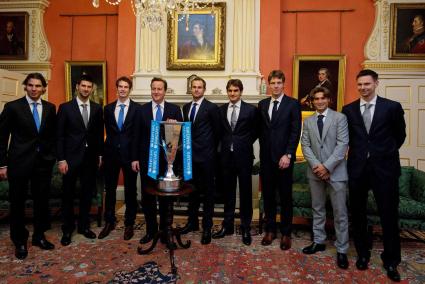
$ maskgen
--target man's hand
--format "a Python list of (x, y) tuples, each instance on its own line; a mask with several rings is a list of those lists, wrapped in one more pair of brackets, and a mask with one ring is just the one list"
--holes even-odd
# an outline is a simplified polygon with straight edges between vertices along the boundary
[(325, 180), (329, 178), (330, 174), (328, 170), (323, 164), (316, 165), (318, 166), (313, 167), (313, 173), (320, 178), (320, 179)]
[(290, 164), (290, 159), (286, 154), (282, 156), (279, 161), (279, 169), (283, 170), (284, 169), (288, 168)]
[(139, 172), (140, 170), (140, 168), (139, 161), (132, 161), (131, 166), (133, 171), (135, 172)]
[(66, 161), (65, 160), (63, 161), (58, 162), (58, 169), (60, 173), (64, 175), (67, 174), (68, 170), (68, 165)]
[(172, 119), (169, 118), (165, 121), (167, 122), (169, 122), (174, 123), (178, 121), (176, 119)]
[(3, 167), (5, 168), (0, 168), (0, 180), (7, 180), (7, 167)]

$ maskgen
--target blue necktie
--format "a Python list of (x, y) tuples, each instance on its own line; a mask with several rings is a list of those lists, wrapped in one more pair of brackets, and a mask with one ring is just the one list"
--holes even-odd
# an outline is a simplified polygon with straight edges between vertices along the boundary
[(38, 111), (37, 107), (37, 103), (33, 102), (35, 103), (32, 103), (33, 107), (33, 116), (36, 126), (38, 133), (40, 129), (40, 120)]
[(191, 122), (193, 122), (195, 118), (196, 109), (197, 105), (197, 103), (193, 103), (192, 108), (190, 113), (190, 117), (189, 117)]
[(123, 124), (124, 120), (124, 112), (125, 104), (120, 104), (120, 109), (118, 117), (118, 121), (117, 122), (119, 130), (121, 131), (122, 129)]
[(161, 107), (158, 103), (157, 105), (157, 108), (155, 120), (158, 121), (162, 121), (162, 116)]

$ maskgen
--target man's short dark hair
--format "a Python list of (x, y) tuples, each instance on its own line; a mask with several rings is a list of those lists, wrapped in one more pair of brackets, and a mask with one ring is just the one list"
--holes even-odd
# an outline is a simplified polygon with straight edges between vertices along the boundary
[(115, 84), (118, 89), (119, 82), (121, 81), (125, 82), (129, 85), (129, 89), (132, 89), (132, 86), (133, 84), (131, 79), (125, 76), (121, 76), (123, 77), (119, 77), (116, 81), (116, 84)]
[(357, 74), (356, 79), (360, 78), (358, 77), (371, 76), (375, 82), (376, 81), (378, 80), (378, 74), (374, 71), (369, 69), (366, 69), (362, 70)]
[(243, 84), (241, 80), (239, 79), (230, 79), (227, 83), (226, 87), (226, 91), (227, 89), (228, 91), (231, 86), (238, 87), (241, 92), (243, 91)]
[(82, 74), (77, 82), (78, 86), (81, 82), (82, 81), (87, 81), (92, 83), (93, 85), (94, 81), (93, 78), (89, 75), (87, 74), (83, 74), (83, 76)]
[(203, 82), (203, 86), (205, 90), (206, 88), (206, 81), (202, 78), (198, 76), (197, 76), (193, 78), (191, 82), (191, 88), (192, 86), (194, 81), (199, 81)]
[(269, 75), (268, 78), (268, 80), (269, 84), (272, 79), (273, 78), (277, 78), (282, 80), (282, 82), (285, 82), (285, 77), (284, 73), (280, 70), (272, 70)]
[(316, 93), (322, 92), (325, 98), (327, 98), (331, 99), (331, 94), (328, 88), (322, 87), (316, 87), (311, 90), (310, 95), (311, 99), (314, 99)]
[(41, 81), (43, 87), (45, 88), (47, 87), (47, 83), (44, 77), (41, 73), (29, 73), (26, 77), (24, 81), (23, 80), (23, 85), (27, 85), (29, 80), (32, 79), (36, 79)]
[(159, 77), (154, 77), (151, 81), (150, 86), (152, 87), (153, 82), (162, 82), (164, 86), (164, 90), (166, 91), (168, 86), (167, 83), (168, 82), (164, 79)]

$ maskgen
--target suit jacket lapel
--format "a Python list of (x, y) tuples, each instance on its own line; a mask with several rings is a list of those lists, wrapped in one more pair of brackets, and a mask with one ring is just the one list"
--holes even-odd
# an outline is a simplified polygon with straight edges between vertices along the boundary
[(226, 103), (226, 105), (225, 103), (221, 109), (222, 115), (225, 121), (224, 125), (226, 126), (227, 130), (231, 131), (231, 126), (227, 118), (227, 112), (229, 104), (230, 103)]
[[(362, 128), (366, 136), (368, 135), (363, 119), (362, 114), (360, 110), (360, 99), (358, 99), (355, 104), (351, 105), (354, 107), (354, 113), (357, 119), (362, 126)], [(376, 108), (375, 106), (375, 110), (376, 112)]]
[(328, 109), (327, 117), (325, 119), (323, 128), (322, 133), (322, 141), (324, 140), (332, 122), (334, 115), (333, 111), (330, 109)]
[(40, 133), (41, 131), (44, 127), (45, 126), (45, 122), (47, 114), (47, 104), (46, 102), (42, 100), (41, 103), (42, 101), (42, 113), (40, 125)]
[[(85, 128), (85, 127), (81, 112), (79, 108), (78, 102), (75, 97), (74, 100), (73, 98), (74, 102), (72, 104), (73, 111), (76, 113), (76, 117), (78, 117), (78, 121), (79, 120), (82, 127)], [(92, 108), (90, 112), (92, 115)]]
[(270, 105), (271, 99), (272, 98), (268, 98), (265, 102), (263, 106), (262, 107), (261, 111), (266, 118), (267, 118), (266, 120), (268, 125), (270, 125), (271, 121), (268, 111)]
[(35, 132), (37, 132), (37, 130), (36, 125), (34, 120), (33, 115), (31, 108), (31, 106), (29, 105), (27, 100), (25, 96), (24, 96), (21, 101), (23, 110), (23, 113), (28, 121), (28, 122), (32, 127)]
[(272, 122), (274, 122), (279, 121), (279, 117), (283, 111), (284, 107), (285, 109), (286, 104), (285, 102), (287, 98), (286, 99), (286, 95), (282, 95), (282, 98), (277, 111), (276, 114), (273, 115), (277, 117), (273, 117), (272, 115)]
[(317, 113), (314, 113), (309, 120), (310, 125), (310, 129), (313, 129), (313, 131), (318, 141), (322, 141), (321, 140), (318, 128), (317, 122), (318, 118)]
[(379, 96), (377, 96), (376, 104), (375, 106), (374, 113), (372, 119), (371, 126), (368, 134), (373, 133), (373, 130), (376, 126), (379, 121), (380, 121), (379, 118), (381, 114), (382, 106), (381, 100)]

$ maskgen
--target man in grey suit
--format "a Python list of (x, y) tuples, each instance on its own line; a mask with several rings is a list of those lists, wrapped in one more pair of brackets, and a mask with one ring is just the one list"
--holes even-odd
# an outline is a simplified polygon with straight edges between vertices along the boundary
[(303, 154), (309, 165), (307, 168), (307, 175), (311, 191), (313, 218), (313, 229), (314, 239), (313, 243), (303, 249), (303, 253), (310, 254), (325, 250), (325, 246), (326, 234), (325, 230), (326, 216), (326, 191), (329, 190), (330, 197), (333, 209), (334, 221), (336, 236), (335, 245), (337, 249), (337, 266), (343, 269), (347, 269), (349, 264), (346, 254), (348, 249), (348, 221), (346, 203), (348, 177), (345, 156), (348, 147), (349, 137), (347, 120), (344, 114), (336, 112), (329, 108), (330, 100), (331, 96), (329, 90), (323, 87), (316, 87), (312, 92), (312, 102), (316, 112), (304, 121), (301, 142), (302, 150)]

